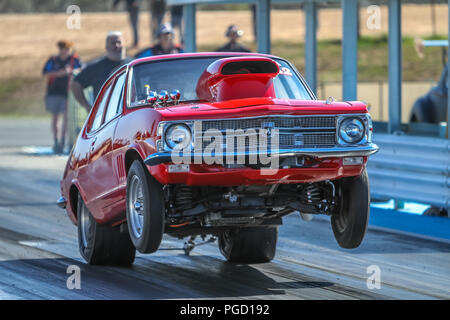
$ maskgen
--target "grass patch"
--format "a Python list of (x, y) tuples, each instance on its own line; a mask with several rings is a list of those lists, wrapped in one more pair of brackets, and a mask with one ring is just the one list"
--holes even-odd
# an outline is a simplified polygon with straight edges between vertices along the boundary
[(9, 80), (4, 80), (0, 82), (0, 102), (3, 101), (13, 94), (20, 90), (21, 89), (23, 85), (24, 79), (13, 79)]
[(47, 116), (47, 112), (45, 110), (44, 98), (45, 94), (45, 79), (41, 78), (12, 78), (10, 79), (0, 79), (0, 114), (3, 116), (9, 116), (26, 115), (32, 117), (43, 117)]

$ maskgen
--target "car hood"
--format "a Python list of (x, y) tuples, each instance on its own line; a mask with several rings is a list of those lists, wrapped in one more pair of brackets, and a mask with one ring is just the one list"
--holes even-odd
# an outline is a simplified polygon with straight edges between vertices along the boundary
[(248, 98), (210, 103), (182, 103), (176, 106), (172, 106), (165, 108), (157, 109), (163, 118), (168, 119), (201, 119), (221, 117), (225, 118), (257, 116), (281, 114), (286, 115), (325, 114), (358, 113), (366, 113), (367, 109), (365, 104), (359, 101), (343, 102), (334, 102), (328, 103), (322, 100), (296, 100), (265, 98)]

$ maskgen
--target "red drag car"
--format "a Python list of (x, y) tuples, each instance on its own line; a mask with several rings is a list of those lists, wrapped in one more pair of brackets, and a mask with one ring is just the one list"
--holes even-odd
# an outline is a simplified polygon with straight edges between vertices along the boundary
[(219, 249), (228, 261), (242, 263), (269, 262), (275, 255), (278, 228), (284, 216), (292, 213), (329, 215), (336, 240), (342, 248), (358, 247), (366, 231), (369, 215), (369, 185), (365, 168), (367, 157), (379, 148), (372, 143), (372, 124), (366, 106), (360, 102), (318, 101), (296, 69), (287, 61), (274, 56), (254, 54), (218, 53), (199, 53), (159, 56), (135, 60), (115, 71), (104, 84), (70, 154), (61, 183), (62, 196), (58, 201), (78, 228), (80, 252), (87, 262), (93, 264), (130, 264), (134, 261), (136, 248), (140, 253), (152, 253), (158, 249), (164, 233), (178, 238), (191, 237), (185, 248), (187, 253), (192, 249), (194, 236), (218, 237)]

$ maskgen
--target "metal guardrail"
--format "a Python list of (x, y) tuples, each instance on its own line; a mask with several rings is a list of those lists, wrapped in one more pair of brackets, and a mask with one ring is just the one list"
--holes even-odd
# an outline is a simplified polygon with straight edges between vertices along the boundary
[(376, 154), (371, 156), (367, 166), (370, 182), (371, 194), (373, 198), (384, 198), (423, 203), (438, 207), (445, 208), (450, 212), (450, 141), (445, 139), (423, 137), (380, 134), (376, 134), (374, 140), (381, 150)]

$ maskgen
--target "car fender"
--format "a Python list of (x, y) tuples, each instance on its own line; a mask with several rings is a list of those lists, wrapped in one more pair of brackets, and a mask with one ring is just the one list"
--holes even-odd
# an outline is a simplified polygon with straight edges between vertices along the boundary
[[(128, 153), (133, 152), (137, 153), (142, 161), (146, 158), (147, 155), (154, 153), (154, 152), (147, 150), (146, 143), (142, 141), (135, 141), (135, 142), (129, 145), (126, 152), (125, 151), (124, 161), (125, 163), (126, 173), (128, 173), (128, 170), (131, 165), (131, 162), (128, 162)], [(146, 139), (149, 140), (151, 139)]]
[(72, 198), (70, 194), (72, 188), (74, 185), (78, 192), (81, 196), (83, 201), (86, 203), (86, 194), (84, 190), (81, 186), (78, 180), (78, 179), (75, 178), (71, 180), (71, 185), (68, 191), (68, 198), (67, 196), (68, 205), (66, 206), (66, 210), (69, 217), (72, 222), (76, 225), (77, 225), (77, 212), (74, 212), (73, 209), (77, 205), (76, 203), (72, 203)]

